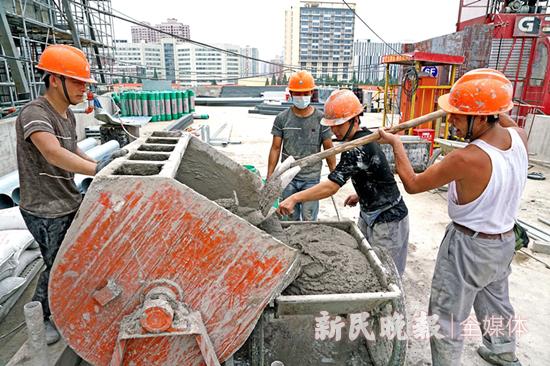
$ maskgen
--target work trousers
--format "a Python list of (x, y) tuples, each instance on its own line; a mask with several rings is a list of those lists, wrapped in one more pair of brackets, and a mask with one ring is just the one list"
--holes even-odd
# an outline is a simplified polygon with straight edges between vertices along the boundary
[(369, 243), (373, 246), (385, 249), (394, 261), (400, 276), (402, 276), (405, 270), (406, 264), (409, 236), (409, 220), (408, 215), (406, 217), (399, 221), (376, 223), (372, 226), (367, 225), (367, 224), (360, 215), (358, 222), (359, 228)]
[[(319, 201), (309, 201), (307, 202), (299, 203), (295, 205), (293, 213), (286, 218), (287, 220), (296, 221), (317, 221), (317, 219), (319, 208)], [(282, 198), (283, 200), (289, 197), (293, 194), (298, 192), (303, 191), (316, 185), (319, 183), (319, 179), (309, 180), (305, 180), (293, 179), (284, 190), (282, 194)]]
[[(511, 263), (514, 253), (515, 238), (513, 233), (501, 235), (496, 239), (481, 239), (475, 234), (470, 236), (460, 231), (451, 223), (448, 227), (439, 250), (432, 283), (429, 310), (429, 314), (438, 318), (439, 329), (432, 328), (431, 343), (432, 361), (434, 366), (460, 365), (461, 354), (465, 337), (482, 335), (484, 345), (495, 353), (515, 352), (514, 311), (509, 299), (508, 286), (508, 277), (511, 272)], [(476, 319), (469, 317), (473, 305)]]
[(46, 268), (40, 275), (34, 295), (32, 300), (41, 302), (43, 308), (44, 318), (48, 319), (51, 314), (48, 299), (48, 287), (50, 272), (59, 249), (67, 231), (73, 220), (76, 212), (57, 218), (44, 218), (33, 215), (25, 211), (21, 210), (22, 215), (27, 227), (34, 238), (39, 245), (40, 249)]

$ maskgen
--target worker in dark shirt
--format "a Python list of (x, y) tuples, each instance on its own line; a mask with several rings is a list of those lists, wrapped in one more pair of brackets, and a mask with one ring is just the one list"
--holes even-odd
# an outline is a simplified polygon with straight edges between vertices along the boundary
[[(388, 251), (397, 266), (398, 272), (402, 275), (405, 269), (409, 234), (408, 210), (401, 195), (388, 162), (378, 143), (371, 143), (343, 153), (339, 163), (326, 180), (304, 191), (296, 193), (281, 202), (278, 210), (280, 214), (288, 215), (292, 212), (296, 204), (304, 201), (319, 200), (333, 195), (351, 178), (356, 193), (346, 198), (345, 205), (353, 206), (360, 203), (360, 213), (358, 224), (360, 229), (371, 245), (383, 248)], [(363, 107), (357, 97), (349, 90), (337, 90), (331, 94), (325, 105), (325, 114), (321, 124), (331, 127), (333, 133), (340, 141), (350, 141), (371, 134), (369, 130), (359, 128)]]

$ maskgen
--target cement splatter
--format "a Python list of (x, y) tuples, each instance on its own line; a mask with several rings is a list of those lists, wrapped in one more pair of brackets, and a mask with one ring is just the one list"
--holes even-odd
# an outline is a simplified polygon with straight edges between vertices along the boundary
[(358, 248), (357, 241), (349, 234), (344, 231), (327, 225), (311, 224), (290, 225), (285, 231), (288, 237), (287, 244), (301, 251), (302, 270), (297, 279), (284, 291), (283, 295), (336, 294), (341, 293), (363, 293), (384, 291), (364, 254)]

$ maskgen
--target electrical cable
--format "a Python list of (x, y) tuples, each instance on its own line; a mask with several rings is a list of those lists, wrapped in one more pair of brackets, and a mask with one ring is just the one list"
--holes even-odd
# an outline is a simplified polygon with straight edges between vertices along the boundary
[(360, 17), (357, 13), (346, 1), (347, 0), (342, 0), (342, 1), (353, 13), (369, 30), (387, 46), (395, 52), (400, 55), (404, 55), (399, 51), (394, 48), (387, 42), (371, 27)]
[(402, 81), (402, 85), (403, 91), (410, 100), (415, 93), (418, 87), (419, 81), (419, 76), (417, 71), (414, 66), (409, 66), (411, 67), (407, 67), (403, 73)]

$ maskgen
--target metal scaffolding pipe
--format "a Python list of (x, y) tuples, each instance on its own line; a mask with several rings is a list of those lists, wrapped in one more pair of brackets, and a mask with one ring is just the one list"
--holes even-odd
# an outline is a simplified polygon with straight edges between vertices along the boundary
[(45, 333), (45, 329), (42, 306), (40, 302), (36, 301), (32, 301), (24, 305), (24, 310), (25, 320), (28, 332), (28, 340), (27, 344), (29, 348), (29, 353), (31, 356), (31, 364), (34, 366), (48, 366), (48, 354)]

